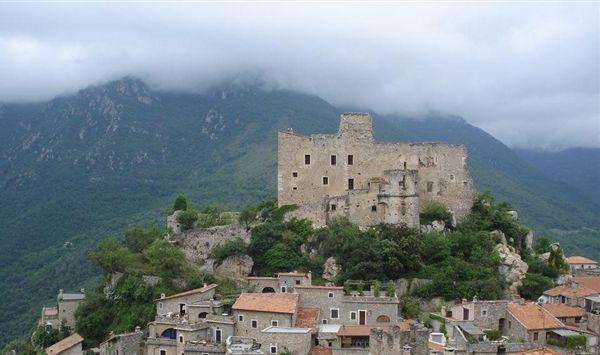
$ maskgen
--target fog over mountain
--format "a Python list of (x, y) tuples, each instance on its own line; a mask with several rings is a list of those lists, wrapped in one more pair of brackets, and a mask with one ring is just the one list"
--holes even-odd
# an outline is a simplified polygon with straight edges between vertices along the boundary
[(430, 111), (440, 111), (462, 116), (469, 122), (486, 130), (512, 147), (556, 150), (572, 146), (600, 147), (599, 60), (599, 3), (551, 4), (526, 3), (467, 4), (311, 3), (142, 4), (118, 3), (0, 4), (0, 102), (39, 101), (74, 92), (91, 84), (103, 83), (126, 75), (137, 76), (160, 90), (201, 91), (221, 81), (259, 80), (268, 88), (291, 89), (320, 96), (337, 106), (370, 109), (379, 113), (421, 114)]

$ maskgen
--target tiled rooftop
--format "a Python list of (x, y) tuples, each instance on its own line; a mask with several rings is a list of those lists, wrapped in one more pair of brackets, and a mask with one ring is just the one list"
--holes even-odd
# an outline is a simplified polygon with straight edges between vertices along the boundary
[(559, 318), (564, 317), (580, 317), (584, 316), (586, 312), (583, 308), (570, 306), (565, 304), (545, 304), (541, 306), (551, 313), (555, 317)]
[(320, 312), (318, 308), (299, 308), (297, 313), (296, 324), (297, 327), (307, 328), (311, 328), (316, 331), (319, 315)]
[(182, 297), (188, 296), (196, 294), (200, 294), (208, 291), (212, 289), (217, 287), (217, 284), (211, 284), (203, 287), (190, 290), (179, 293), (155, 300), (156, 301), (172, 299)]
[(573, 281), (583, 287), (587, 288), (596, 292), (600, 292), (600, 277), (596, 276), (579, 276), (577, 277), (573, 277)]
[(298, 300), (298, 294), (284, 293), (242, 293), (238, 298), (231, 309), (238, 310), (278, 313), (287, 313), (292, 314), (296, 312)]
[(549, 312), (537, 304), (529, 302), (530, 303), (509, 303), (507, 307), (507, 311), (528, 330), (541, 329), (552, 329), (565, 327), (564, 325)]
[(566, 258), (568, 264), (576, 264), (574, 265), (581, 264), (597, 264), (597, 262), (588, 258), (581, 256), (573, 256)]
[(54, 344), (46, 349), (46, 354), (53, 355), (60, 354), (82, 342), (83, 338), (79, 334), (75, 333), (74, 334)]

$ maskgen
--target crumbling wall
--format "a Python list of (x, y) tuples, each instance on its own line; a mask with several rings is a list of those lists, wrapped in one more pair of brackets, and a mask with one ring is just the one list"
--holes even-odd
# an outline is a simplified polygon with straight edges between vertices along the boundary
[[(300, 208), (289, 215), (311, 219), (317, 227), (325, 225), (331, 217), (345, 216), (362, 227), (380, 221), (379, 206), (382, 202), (379, 189), (386, 186), (395, 192), (387, 196), (398, 200), (385, 213), (399, 210), (401, 202), (405, 201), (407, 217), (397, 221), (418, 225), (418, 212), (434, 200), (450, 207), (459, 222), (469, 213), (474, 197), (472, 181), (466, 166), (467, 154), (465, 146), (440, 143), (376, 143), (373, 139), (370, 115), (361, 113), (347, 113), (342, 115), (338, 133), (333, 135), (320, 135), (303, 136), (290, 131), (280, 132), (278, 138), (278, 205), (296, 204)], [(402, 199), (397, 187), (396, 177), (408, 176), (407, 188), (415, 190), (413, 194), (407, 193)], [(354, 188), (349, 188), (351, 182)], [(332, 211), (332, 204), (336, 205)]]

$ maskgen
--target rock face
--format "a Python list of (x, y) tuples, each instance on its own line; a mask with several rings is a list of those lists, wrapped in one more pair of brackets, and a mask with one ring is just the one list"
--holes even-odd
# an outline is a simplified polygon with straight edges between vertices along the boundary
[(499, 271), (504, 277), (507, 286), (507, 297), (514, 295), (518, 295), (518, 287), (522, 285), (522, 279), (525, 278), (528, 268), (528, 264), (521, 260), (520, 255), (511, 247), (504, 244), (497, 244), (495, 248), (499, 255), (501, 260), (501, 264), (499, 267)]
[(180, 225), (178, 221), (178, 219), (179, 215), (184, 211), (178, 210), (171, 215), (167, 216), (167, 228), (170, 232), (170, 234), (177, 234), (181, 233)]
[(323, 276), (322, 274), (323, 279), (329, 281), (334, 282), (337, 277), (341, 271), (341, 267), (333, 257), (329, 257), (325, 262), (323, 266)]
[(209, 228), (197, 229), (187, 231), (171, 236), (170, 241), (181, 247), (188, 262), (195, 266), (200, 272), (214, 272), (214, 259), (209, 258), (210, 251), (216, 246), (239, 237), (246, 243), (250, 243), (250, 232), (244, 227), (237, 224), (223, 226), (217, 226)]
[(253, 259), (249, 256), (245, 254), (235, 255), (226, 258), (220, 265), (215, 268), (215, 274), (219, 276), (230, 278), (238, 280), (243, 280), (251, 273), (254, 263)]
[(421, 228), (421, 232), (425, 233), (432, 232), (441, 232), (445, 230), (445, 222), (441, 220), (435, 220), (437, 221), (432, 221), (432, 223), (427, 225), (421, 225), (420, 230)]
[(507, 244), (506, 236), (505, 235), (502, 231), (497, 230), (493, 230), (495, 231), (490, 232), (490, 236), (494, 242), (505, 245)]
[(530, 229), (528, 233), (525, 238), (525, 245), (527, 249), (532, 249), (533, 247), (533, 243), (534, 235), (532, 230)]

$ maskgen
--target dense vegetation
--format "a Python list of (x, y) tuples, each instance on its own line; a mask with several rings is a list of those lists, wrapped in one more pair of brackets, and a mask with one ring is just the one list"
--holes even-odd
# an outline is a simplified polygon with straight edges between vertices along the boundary
[[(290, 127), (301, 133), (334, 132), (337, 128), (340, 110), (317, 97), (282, 91), (263, 91), (253, 87), (222, 86), (203, 94), (155, 92), (138, 80), (127, 78), (44, 103), (28, 104), (0, 104), (0, 268), (1, 321), (0, 346), (29, 330), (42, 304), (52, 302), (58, 289), (90, 288), (99, 271), (85, 261), (86, 255), (107, 235), (121, 234), (131, 223), (146, 224), (164, 220), (164, 206), (181, 191), (190, 196), (200, 211), (218, 200), (230, 210), (274, 196), (276, 189), (276, 131)], [(432, 115), (419, 121), (397, 116), (374, 116), (375, 133), (378, 140), (442, 141), (468, 144), (469, 166), (478, 190), (491, 189), (497, 197), (511, 202), (519, 209), (522, 221), (533, 226), (538, 234), (559, 240), (569, 254), (575, 252), (594, 258), (600, 255), (598, 209), (590, 194), (577, 192), (574, 174), (558, 184), (523, 162), (508, 148), (489, 135), (459, 119)]]

